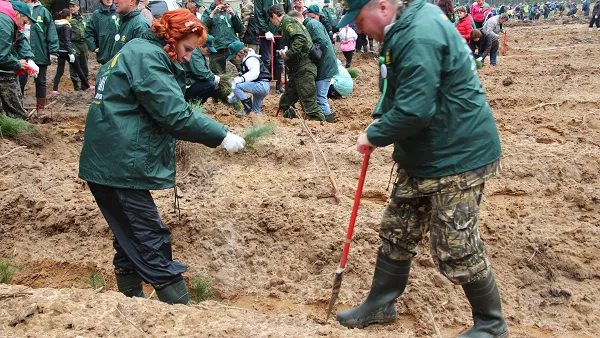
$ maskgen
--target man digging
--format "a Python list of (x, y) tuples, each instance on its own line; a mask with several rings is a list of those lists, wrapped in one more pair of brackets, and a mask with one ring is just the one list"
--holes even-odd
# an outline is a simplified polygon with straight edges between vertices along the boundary
[(470, 49), (441, 10), (423, 0), (347, 0), (346, 14), (338, 26), (342, 27), (354, 20), (360, 31), (383, 43), (380, 60), (382, 96), (373, 114), (374, 121), (357, 140), (358, 149), (367, 145), (372, 149), (394, 144), (394, 159), (399, 168), (391, 197), (382, 217), (379, 235), (382, 239), (370, 292), (366, 300), (356, 308), (338, 313), (337, 320), (347, 327), (362, 327), (375, 323), (391, 322), (398, 316), (393, 301), (403, 293), (407, 284), (411, 262), (423, 237), (430, 231), (431, 252), (440, 272), (452, 282), (461, 285), (472, 308), (474, 326), (459, 336), (479, 338), (508, 336), (508, 327), (502, 315), (500, 295), (477, 227), (478, 210), (486, 180), (498, 175), (501, 170), (501, 146), (494, 118), (481, 85)]

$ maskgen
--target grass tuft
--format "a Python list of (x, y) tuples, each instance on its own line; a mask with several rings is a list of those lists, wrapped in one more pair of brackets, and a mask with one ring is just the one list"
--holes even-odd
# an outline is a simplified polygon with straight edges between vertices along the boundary
[(199, 274), (196, 274), (191, 281), (190, 294), (193, 300), (198, 303), (210, 299), (214, 298), (214, 293), (212, 290), (213, 281), (209, 278), (203, 276)]
[(17, 135), (21, 133), (33, 133), (37, 131), (31, 124), (24, 120), (16, 118), (11, 118), (0, 114), (0, 136), (12, 137)]
[(257, 141), (269, 135), (273, 134), (274, 129), (275, 127), (273, 123), (267, 123), (267, 124), (256, 126), (249, 128), (243, 136), (246, 142), (246, 147), (251, 147), (255, 145)]
[(18, 266), (14, 265), (10, 259), (6, 259), (8, 260), (0, 260), (0, 284), (9, 284), (12, 280), (13, 277), (16, 272), (22, 269), (22, 266)]
[(358, 70), (357, 70), (353, 68), (347, 68), (348, 73), (350, 74), (351, 78), (353, 78), (353, 79), (358, 77), (359, 75), (359, 74)]

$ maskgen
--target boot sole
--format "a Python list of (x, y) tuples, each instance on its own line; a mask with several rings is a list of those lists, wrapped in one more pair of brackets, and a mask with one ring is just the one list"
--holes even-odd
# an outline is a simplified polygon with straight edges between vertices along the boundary
[(396, 317), (392, 318), (376, 319), (373, 319), (369, 320), (363, 323), (356, 325), (347, 324), (339, 323), (342, 325), (348, 328), (357, 328), (361, 329), (374, 324), (388, 324), (394, 322), (396, 319)]

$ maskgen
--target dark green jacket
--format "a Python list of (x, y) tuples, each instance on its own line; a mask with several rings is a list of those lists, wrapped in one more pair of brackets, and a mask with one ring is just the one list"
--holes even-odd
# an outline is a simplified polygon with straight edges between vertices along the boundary
[(14, 71), (21, 69), (20, 60), (21, 58), (17, 50), (18, 33), (17, 35), (18, 28), (15, 22), (7, 15), (0, 13), (0, 73), (10, 73), (14, 74)]
[(304, 24), (312, 40), (313, 44), (319, 44), (322, 52), (322, 56), (317, 66), (317, 72), (316, 81), (318, 81), (333, 77), (338, 74), (337, 59), (333, 46), (325, 28), (319, 21), (309, 18), (305, 18)]
[(259, 33), (260, 35), (264, 35), (268, 30), (275, 35), (279, 34), (278, 30), (270, 21), (267, 13), (269, 8), (273, 5), (280, 4), (283, 6), (286, 13), (291, 9), (291, 5), (290, 0), (254, 0), (254, 14), (257, 21)]
[(499, 159), (501, 155), (501, 146), (495, 121), (478, 77), (475, 64), (470, 50), (452, 24), (437, 6), (427, 4), (425, 0), (414, 0), (385, 36), (382, 55), (387, 71), (387, 90), (380, 79), (380, 89), (385, 92), (382, 97), (381, 105), (376, 108), (373, 117), (382, 119), (368, 127), (367, 135), (371, 143), (379, 147), (394, 144), (394, 159), (410, 176), (426, 178), (437, 178), (461, 173), (484, 166)]
[(33, 6), (32, 11), (32, 15), (37, 21), (30, 26), (30, 33), (29, 42), (34, 55), (33, 61), (38, 65), (50, 65), (50, 55), (54, 55), (58, 56), (59, 52), (59, 42), (57, 33), (54, 22), (49, 11), (37, 1)]
[(140, 9), (135, 10), (122, 16), (121, 16), (119, 28), (118, 32), (119, 36), (119, 40), (114, 42), (110, 56), (110, 59), (119, 52), (127, 42), (133, 39), (140, 37), (149, 30), (150, 26), (148, 20), (142, 15)]
[(33, 60), (35, 56), (34, 55), (29, 43), (24, 34), (23, 31), (18, 31), (17, 34), (17, 41), (15, 46), (16, 50), (17, 53), (20, 58), (20, 59), (29, 60)]
[(98, 49), (98, 52), (96, 56), (98, 63), (103, 64), (107, 63), (110, 59), (112, 49), (115, 42), (115, 36), (117, 33), (119, 25), (119, 16), (115, 11), (115, 5), (112, 5), (108, 10), (102, 5), (100, 8), (93, 12), (93, 13), (87, 24), (84, 36), (89, 50), (92, 51)]
[(291, 73), (293, 73), (312, 63), (309, 54), (313, 44), (306, 27), (295, 19), (287, 15), (284, 15), (278, 28), (282, 35), (284, 41), (283, 45), (288, 46), (288, 50), (286, 53), (289, 59), (285, 61), (285, 65), (287, 66)]
[(87, 116), (79, 168), (79, 177), (87, 181), (108, 186), (129, 189), (156, 190), (174, 187), (175, 171), (174, 154), (176, 139), (200, 143), (212, 147), (219, 146), (228, 132), (225, 126), (199, 112), (193, 111), (184, 99), (185, 81), (185, 73), (179, 62), (173, 62), (162, 48), (165, 44), (165, 40), (159, 40), (153, 32), (147, 32), (143, 37), (130, 41), (111, 61), (100, 68), (96, 84), (96, 94)]
[(321, 11), (323, 16), (324, 16), (331, 25), (334, 31), (337, 31), (337, 26), (339, 22), (340, 18), (336, 9), (328, 6), (324, 6)]
[(205, 57), (199, 48), (196, 48), (191, 55), (190, 62), (186, 62), (182, 63), (183, 68), (186, 73), (187, 85), (192, 86), (197, 82), (204, 81), (214, 81), (215, 76), (210, 70), (207, 65)]
[(73, 15), (71, 21), (70, 19), (71, 29), (71, 42), (74, 43), (80, 43), (85, 42), (84, 36), (85, 32), (85, 24), (81, 15)]
[(217, 5), (213, 2), (209, 8), (202, 14), (201, 22), (210, 30), (207, 32), (215, 37), (215, 41), (214, 46), (217, 50), (227, 48), (228, 45), (235, 41), (239, 41), (237, 34), (241, 33), (243, 29), (243, 24), (238, 13), (234, 10), (235, 15), (233, 16), (225, 12), (217, 13), (211, 19), (210, 14)]

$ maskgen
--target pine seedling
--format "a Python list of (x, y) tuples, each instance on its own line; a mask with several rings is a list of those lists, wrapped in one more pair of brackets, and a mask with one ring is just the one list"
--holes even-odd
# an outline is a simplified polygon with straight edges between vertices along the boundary
[(6, 259), (8, 260), (0, 260), (0, 284), (8, 284), (11, 282), (14, 275), (17, 271), (22, 269), (22, 266), (18, 266), (14, 265), (10, 259)]
[(348, 68), (347, 70), (350, 75), (353, 79), (358, 77), (359, 75), (359, 74), (358, 70), (357, 70), (353, 68)]
[(198, 274), (193, 277), (191, 283), (190, 294), (195, 302), (199, 303), (204, 301), (210, 299), (214, 298), (214, 293), (212, 290), (213, 281), (209, 278), (203, 276)]
[(243, 136), (246, 142), (246, 147), (253, 147), (256, 143), (260, 139), (272, 134), (275, 127), (273, 123), (267, 123), (267, 124), (256, 126), (249, 128)]
[(79, 280), (80, 283), (85, 284), (89, 286), (93, 289), (96, 290), (107, 285), (106, 281), (102, 273), (95, 271), (93, 271), (88, 274), (84, 274), (82, 280)]
[(31, 133), (37, 131), (31, 124), (24, 120), (16, 118), (11, 118), (0, 114), (0, 136), (12, 137), (17, 135), (20, 133)]

